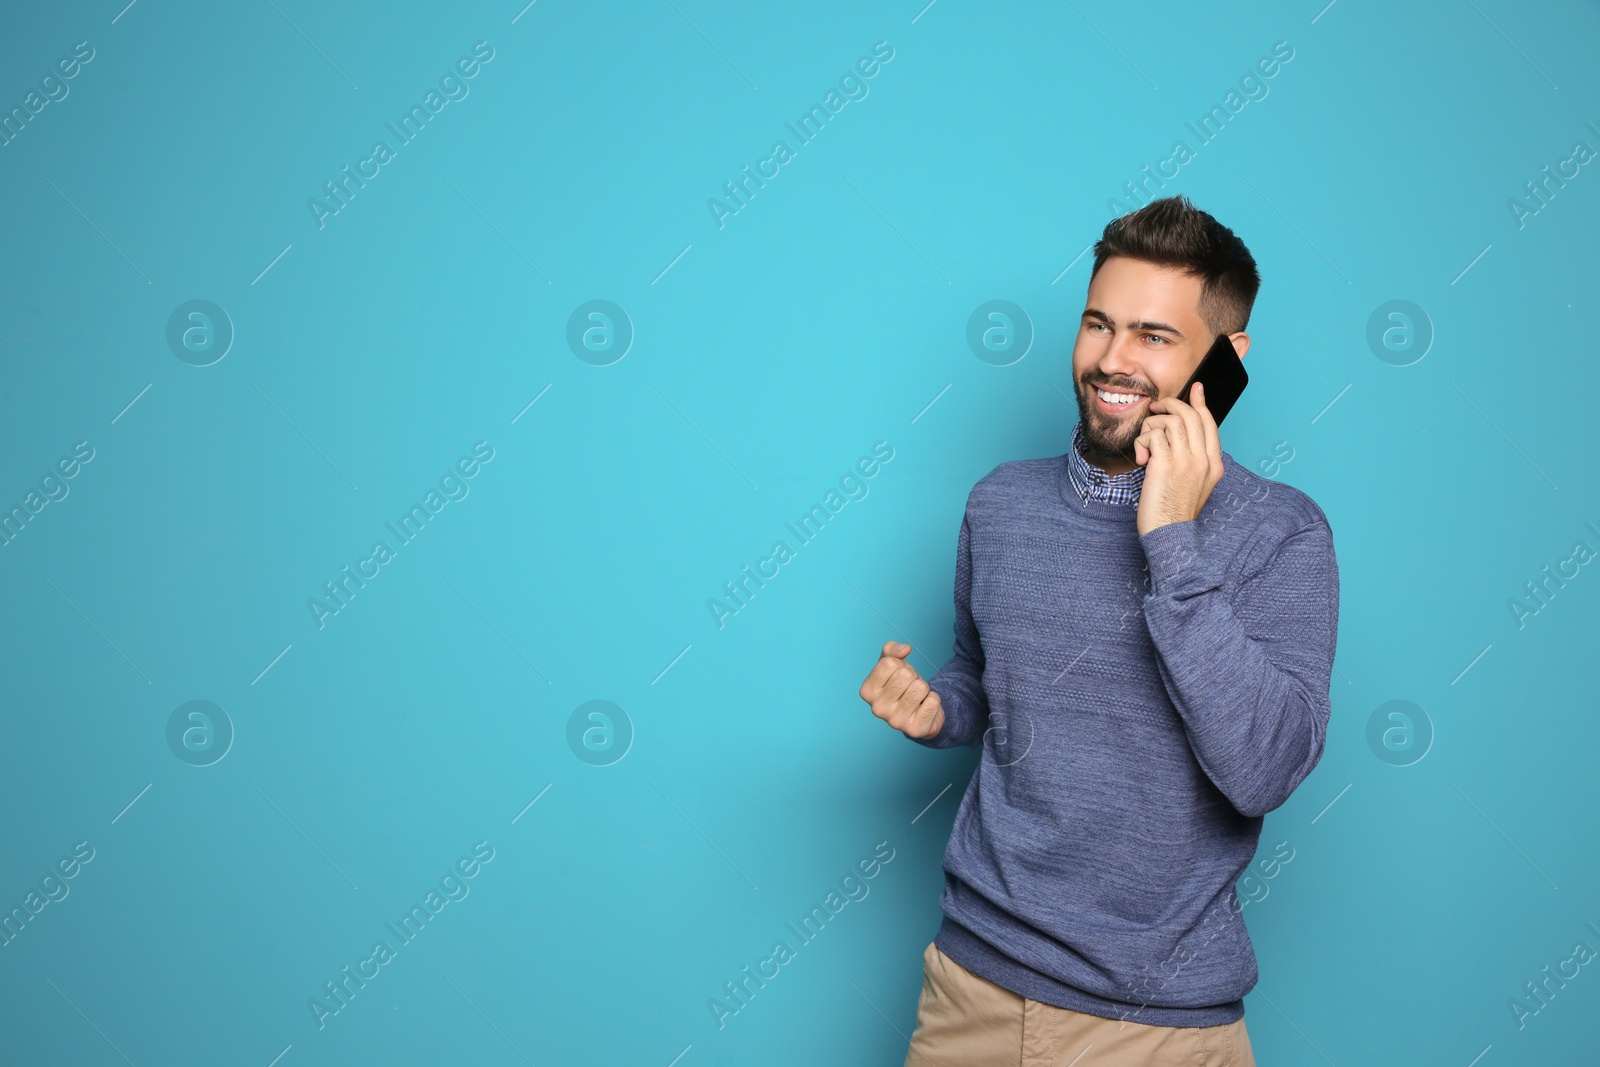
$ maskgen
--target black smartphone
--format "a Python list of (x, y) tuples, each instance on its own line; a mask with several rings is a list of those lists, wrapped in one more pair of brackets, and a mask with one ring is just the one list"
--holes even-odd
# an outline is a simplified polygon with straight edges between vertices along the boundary
[(1178, 399), (1190, 404), (1189, 389), (1197, 382), (1203, 383), (1205, 404), (1219, 427), (1247, 385), (1248, 375), (1228, 335), (1219, 335), (1189, 380), (1177, 395)]

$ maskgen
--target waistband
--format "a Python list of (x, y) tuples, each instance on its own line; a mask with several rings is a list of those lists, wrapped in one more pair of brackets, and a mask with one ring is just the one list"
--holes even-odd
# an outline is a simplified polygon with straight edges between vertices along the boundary
[(1023, 997), (1054, 1006), (1108, 1018), (1123, 1019), (1139, 1024), (1175, 1027), (1208, 1027), (1230, 1023), (1244, 1017), (1244, 1004), (1242, 999), (1219, 1005), (1200, 1008), (1160, 1007), (1107, 999), (1066, 984), (1039, 972), (1000, 952), (945, 915), (934, 940), (940, 951), (970, 971)]

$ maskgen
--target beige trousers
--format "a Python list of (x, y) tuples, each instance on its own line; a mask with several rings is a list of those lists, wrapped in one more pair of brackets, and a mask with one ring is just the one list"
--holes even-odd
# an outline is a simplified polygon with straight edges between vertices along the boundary
[(925, 982), (919, 998), (917, 1022), (904, 1067), (1181, 1067), (1254, 1067), (1255, 1063), (1243, 1018), (1229, 1024), (1203, 1028), (1166, 1027), (1100, 1017), (1030, 1000), (976, 975), (940, 951), (931, 941), (924, 953)]

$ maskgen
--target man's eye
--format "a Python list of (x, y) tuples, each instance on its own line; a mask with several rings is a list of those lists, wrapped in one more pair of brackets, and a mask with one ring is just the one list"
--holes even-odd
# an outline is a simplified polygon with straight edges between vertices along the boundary
[(1162, 342), (1162, 344), (1166, 344), (1170, 343), (1166, 338), (1159, 335), (1151, 334), (1145, 335), (1150, 339)]

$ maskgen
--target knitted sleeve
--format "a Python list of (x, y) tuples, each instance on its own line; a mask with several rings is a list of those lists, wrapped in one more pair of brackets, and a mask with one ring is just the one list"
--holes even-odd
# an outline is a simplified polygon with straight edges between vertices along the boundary
[(989, 720), (989, 706), (981, 679), (985, 660), (980, 636), (971, 612), (971, 531), (968, 517), (964, 515), (959, 535), (954, 593), (955, 614), (954, 631), (955, 635), (954, 654), (929, 682), (930, 688), (939, 695), (944, 714), (944, 722), (940, 732), (932, 737), (913, 739), (927, 747), (946, 748), (958, 746), (979, 747)]
[(1184, 723), (1189, 744), (1205, 774), (1243, 816), (1260, 816), (1282, 805), (1322, 756), (1330, 710), (1329, 684), (1336, 643), (1339, 602), (1338, 572), (1330, 527), (1320, 514), (1285, 537), (1266, 561), (1231, 591), (1224, 589), (1221, 561), (1206, 556), (1196, 521), (1165, 524), (1140, 537), (1151, 567), (1152, 592), (1145, 598), (1145, 615), (1165, 686)]

